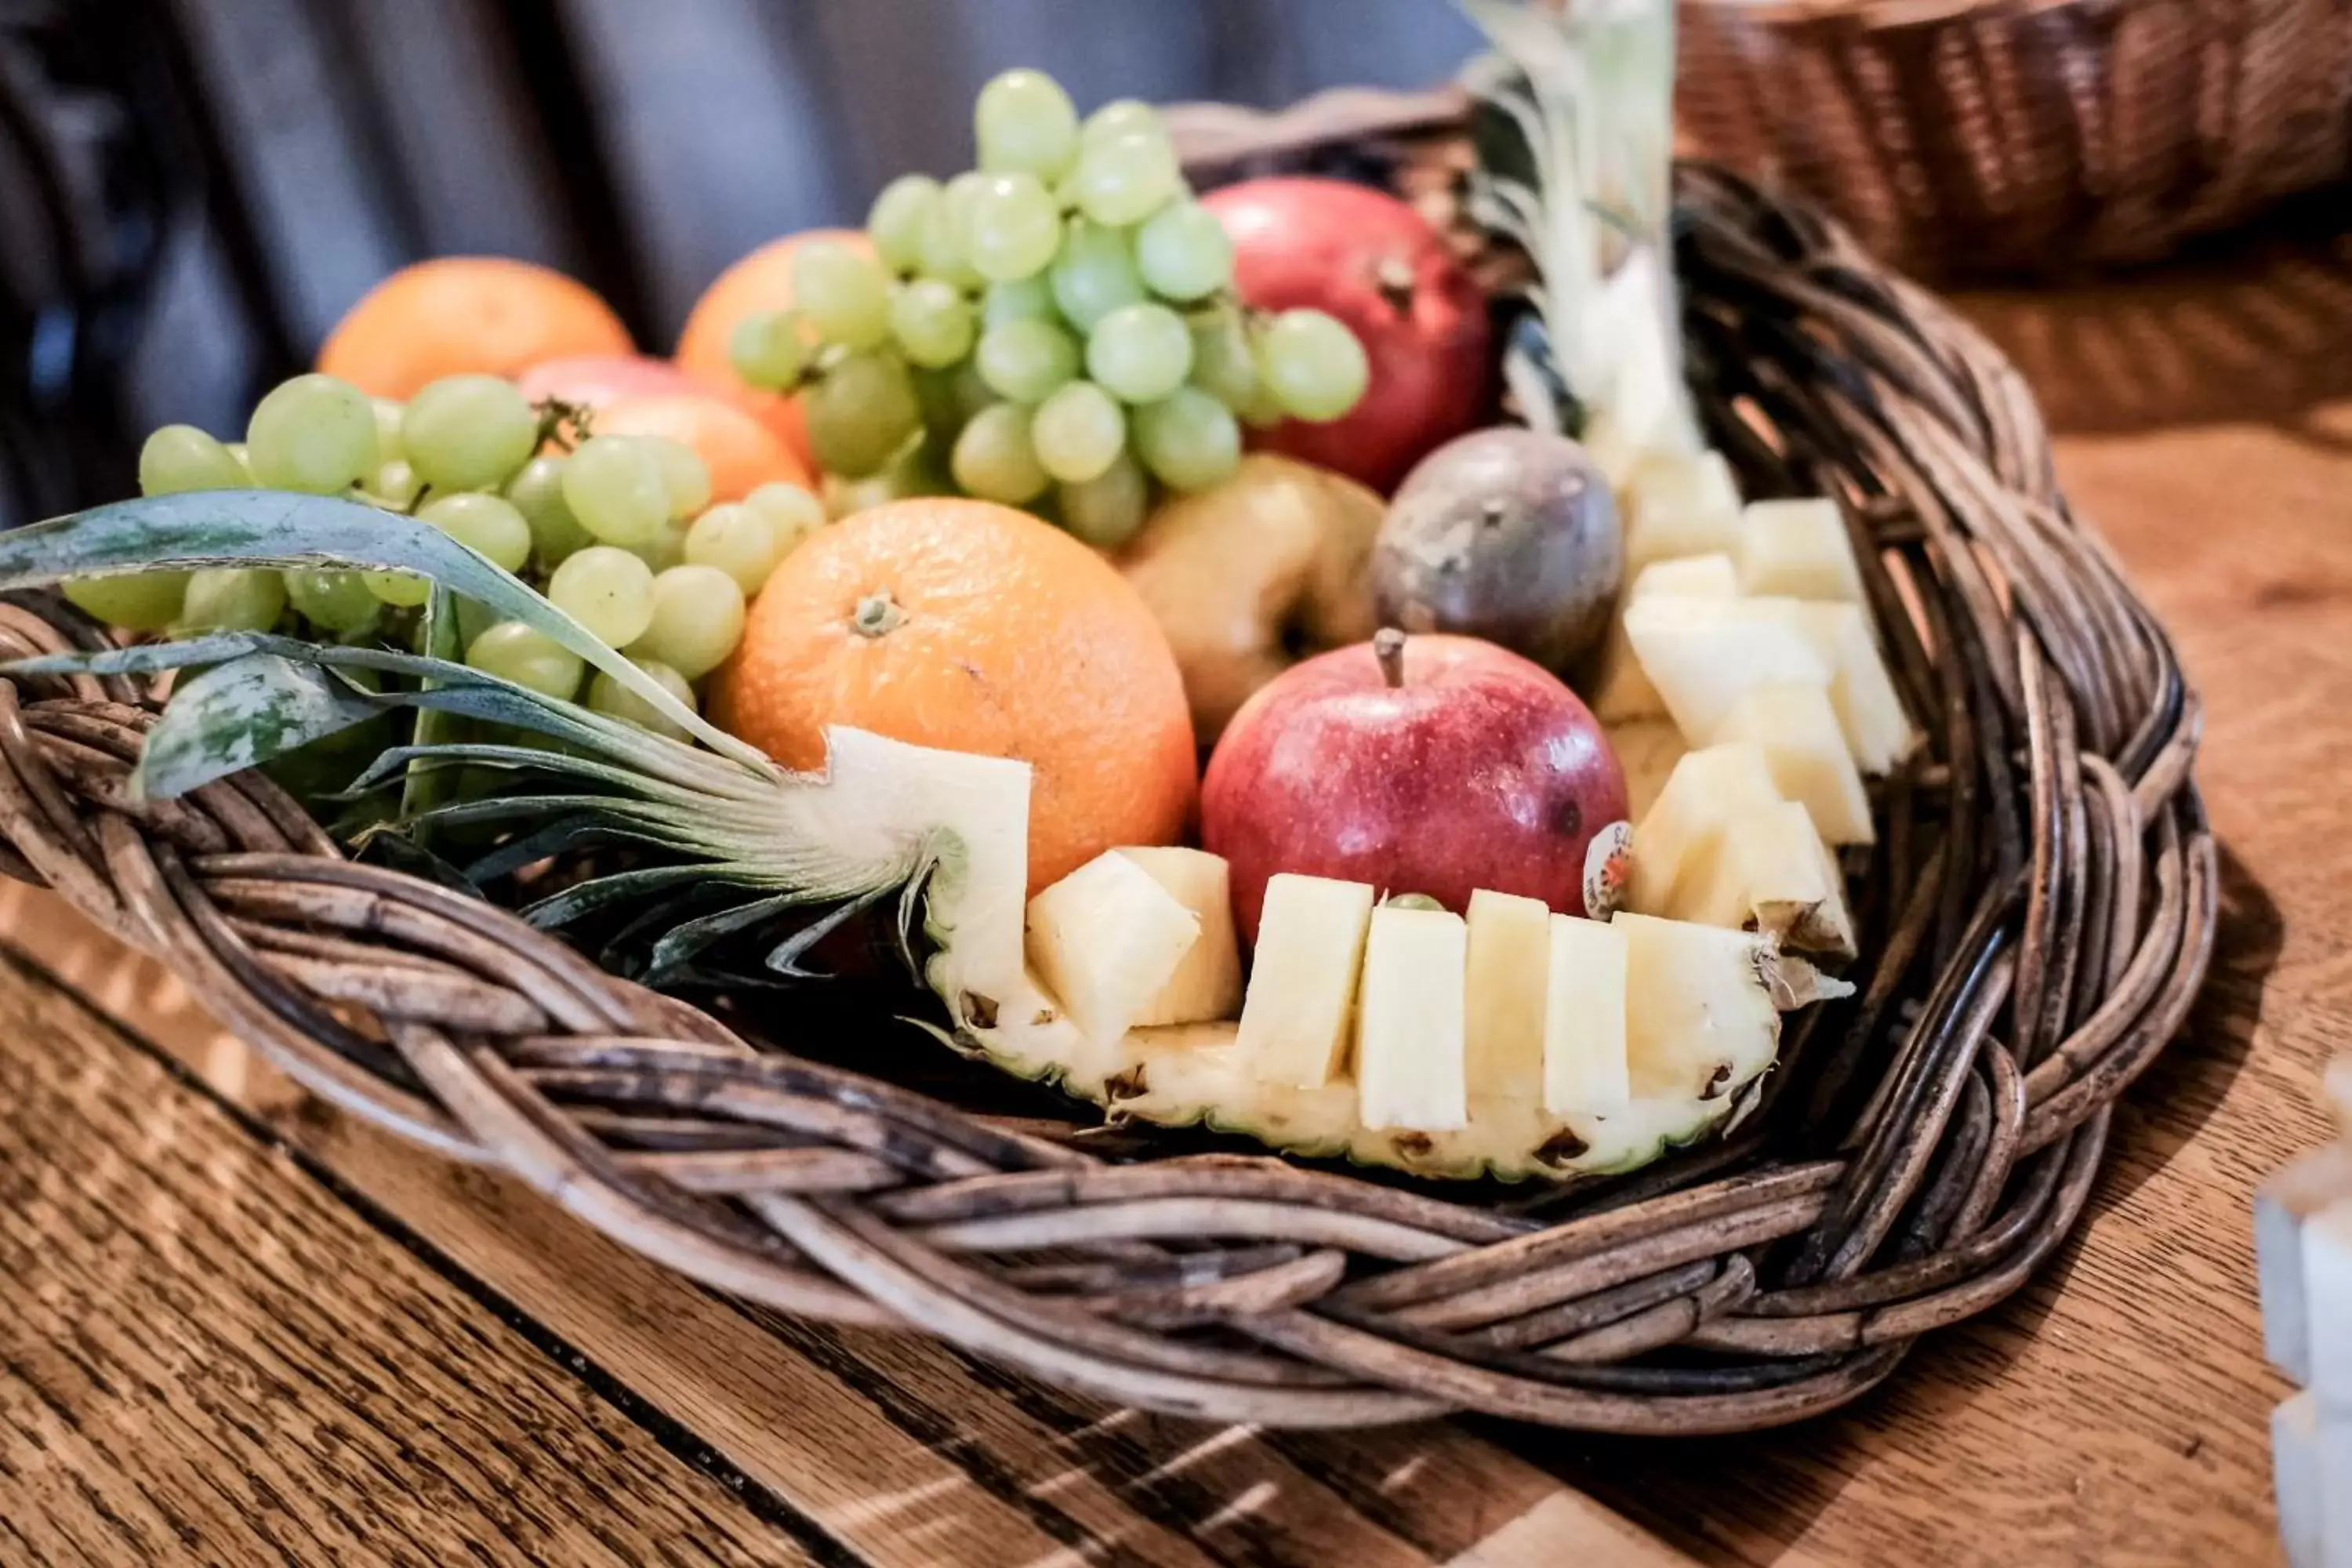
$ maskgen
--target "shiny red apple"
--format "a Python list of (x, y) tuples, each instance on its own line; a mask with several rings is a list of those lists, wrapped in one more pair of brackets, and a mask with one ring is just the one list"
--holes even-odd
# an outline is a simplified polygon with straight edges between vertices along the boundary
[(1494, 400), (1496, 360), (1486, 296), (1433, 226), (1411, 206), (1383, 192), (1339, 180), (1277, 176), (1244, 182), (1204, 195), (1202, 204), (1218, 216), (1234, 242), (1235, 289), (1245, 305), (1265, 311), (1312, 307), (1348, 324), (1366, 350), (1370, 371), (1366, 395), (1350, 414), (1324, 425), (1289, 419), (1253, 438), (1255, 445), (1345, 473), (1388, 494), (1421, 458), (1446, 440), (1485, 422)]
[(1598, 721), (1567, 685), (1531, 661), (1479, 638), (1384, 633), (1375, 641), (1326, 653), (1295, 666), (1252, 696), (1226, 728), (1207, 769), (1201, 804), (1203, 847), (1228, 859), (1236, 919), (1246, 941), (1255, 941), (1266, 880), (1281, 871), (1368, 882), (1383, 894), (1423, 893), (1460, 913), (1477, 888), (1540, 899), (1556, 911), (1583, 915), (1587, 847), (1596, 833), (1628, 816), (1623, 772)]

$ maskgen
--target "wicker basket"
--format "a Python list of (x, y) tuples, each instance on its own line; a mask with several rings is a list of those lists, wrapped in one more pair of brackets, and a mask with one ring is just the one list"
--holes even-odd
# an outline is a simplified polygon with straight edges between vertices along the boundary
[[(1927, 753), (1884, 791), (1879, 851), (1854, 889), (1866, 955), (1859, 995), (1792, 1028), (1763, 1109), (1732, 1136), (1630, 1177), (1560, 1185), (1431, 1187), (1202, 1146), (1204, 1136), (1003, 1118), (826, 1064), (827, 1043), (922, 1073), (945, 1056), (872, 1016), (793, 1053), (745, 1043), (752, 1033), (820, 1031), (804, 1006), (725, 1007), (742, 1031), (614, 977), (494, 907), (419, 879), (346, 860), (286, 794), (248, 773), (162, 805), (131, 800), (123, 782), (156, 710), (152, 693), (121, 680), (0, 680), (0, 866), (52, 886), (125, 940), (162, 956), (220, 1019), (320, 1097), (452, 1158), (501, 1166), (627, 1246), (713, 1288), (793, 1313), (926, 1332), (1047, 1381), (1131, 1405), (1228, 1422), (1352, 1426), (1467, 1409), (1569, 1427), (1654, 1435), (1758, 1429), (1836, 1407), (1887, 1376), (1916, 1337), (2000, 1302), (2069, 1235), (2097, 1175), (2115, 1100), (2180, 1026), (2208, 962), (2215, 925), (2215, 853), (2189, 774), (2199, 711), (2162, 631), (2057, 495), (2036, 411), (2015, 374), (1935, 300), (1875, 268), (1837, 230), (1724, 175), (1686, 170), (1680, 193), (1693, 217), (1681, 262), (1705, 411), (1755, 491), (1832, 493), (1844, 501)], [(1399, 179), (1442, 206), (1461, 134), (1428, 104), (1360, 100), (1259, 124), (1225, 162), (1344, 164)], [(49, 651), (98, 635), (58, 600), (0, 605), (0, 653)]]
[(2186, 237), (2234, 225), (2281, 197), (2352, 176), (2352, 5), (2341, 0), (1683, 0), (1678, 111), (1695, 149), (1750, 174), (1783, 184), (1842, 218), (1873, 254), (1923, 275), (2039, 270), (2156, 258)]

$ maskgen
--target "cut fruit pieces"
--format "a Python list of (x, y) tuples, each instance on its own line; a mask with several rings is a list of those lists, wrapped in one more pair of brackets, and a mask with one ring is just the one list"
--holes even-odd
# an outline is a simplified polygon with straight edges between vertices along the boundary
[(1229, 868), (1223, 858), (1202, 850), (1180, 847), (1122, 847), (1114, 852), (1137, 865), (1198, 919), (1199, 938), (1186, 952), (1167, 984), (1146, 1004), (1132, 1023), (1139, 1027), (1208, 1021), (1235, 1017), (1242, 1000), (1242, 973), (1231, 901)]
[(1200, 935), (1200, 919), (1139, 864), (1115, 850), (1104, 853), (1036, 895), (1027, 907), (1027, 950), (1031, 965), (1080, 1032), (1090, 1038), (1115, 1038), (1134, 1026), (1152, 1001), (1163, 992)]
[(1673, 918), (1705, 924), (1760, 931), (1776, 938), (1787, 948), (1847, 960), (1858, 953), (1840, 873), (1802, 804), (1782, 800), (1762, 808), (1749, 805), (1727, 816), (1683, 868), (1666, 910)]
[(1329, 1081), (1344, 1057), (1375, 890), (1366, 884), (1284, 873), (1268, 879), (1252, 971), (1239, 1021), (1238, 1044), (1256, 1077), (1276, 1083), (1315, 1089)]
[(1830, 688), (1833, 669), (1812, 630), (1775, 608), (1798, 601), (1698, 598), (1654, 595), (1632, 602), (1624, 612), (1624, 629), (1637, 659), (1658, 693), (1664, 708), (1687, 739), (1696, 742), (1713, 735), (1739, 697), (1759, 685), (1788, 683)]
[(2310, 1215), (2303, 1229), (2304, 1285), (2308, 1313), (2308, 1382), (2326, 1409), (2352, 1415), (2352, 1198), (2343, 1198)]
[(2310, 1383), (2311, 1304), (2305, 1276), (2304, 1232), (2309, 1217), (2339, 1202), (2352, 1202), (2352, 1148), (2339, 1142), (2311, 1151), (2273, 1174), (2254, 1193), (2254, 1220), (2259, 1289), (2268, 1359), (2299, 1384)]
[(1632, 848), (1632, 871), (1627, 892), (1628, 907), (1644, 914), (1667, 916), (1685, 881), (1694, 886), (1710, 879), (1723, 829), (1740, 816), (1765, 813), (1783, 803), (1760, 748), (1742, 742), (1690, 752), (1676, 764), (1658, 799), (1634, 829)]
[(2352, 1414), (2326, 1408), (2316, 1394), (2306, 1390), (2275, 1407), (2271, 1423), (2277, 1519), (2288, 1568), (2352, 1568)]
[(1738, 596), (1742, 591), (1732, 556), (1717, 552), (1654, 562), (1642, 568), (1628, 591), (1628, 603), (1655, 595), (1726, 599)]
[[(1803, 803), (1823, 841), (1834, 845), (1874, 843), (1875, 835), (1867, 794), (1825, 688), (1797, 683), (1754, 686), (1735, 700), (1710, 742), (1751, 742), (1761, 748), (1777, 788), (1783, 796)], [(1630, 795), (1633, 764), (1626, 762)]]
[(1486, 889), (1474, 891), (1466, 911), (1467, 936), (1465, 1043), (1468, 1083), (1474, 1095), (1533, 1100), (1543, 1092), (1547, 984), (1551, 912), (1542, 900)]
[(1557, 914), (1548, 923), (1542, 1069), (1545, 1110), (1558, 1116), (1605, 1114), (1622, 1110), (1632, 1098), (1627, 1026), (1629, 946), (1626, 932), (1616, 924)]
[(1851, 752), (1864, 773), (1892, 773), (1910, 749), (1915, 735), (1872, 634), (1866, 614), (1859, 605), (1811, 603), (1787, 599), (1759, 599), (1741, 602), (1768, 606), (1804, 629), (1832, 672), (1828, 692)]
[(1778, 595), (1807, 600), (1864, 603), (1864, 587), (1849, 534), (1836, 503), (1825, 499), (1753, 501), (1743, 511), (1739, 538), (1738, 577), (1740, 593), (1750, 595)]
[(1680, 1098), (1701, 1102), (1717, 1102), (1769, 1068), (1777, 1054), (1780, 1007), (1796, 998), (1849, 994), (1851, 988), (1820, 977), (1802, 960), (1781, 957), (1770, 939), (1752, 933), (1627, 913), (1609, 923), (1622, 933), (1627, 948), (1626, 1010), (1630, 1086), (1638, 1099)]
[(1624, 563), (1629, 579), (1652, 562), (1718, 552), (1732, 553), (1738, 546), (1742, 503), (1729, 465), (1718, 452), (1710, 451), (1693, 457), (1657, 455), (1646, 458), (1633, 469), (1625, 498)]
[[(1592, 710), (1606, 722), (1662, 715), (1665, 710), (1657, 692), (1633, 651), (1621, 613), (1612, 622), (1602, 653)], [(1737, 574), (1730, 556), (1721, 552), (1653, 563), (1631, 577), (1622, 598), (1625, 605), (1652, 595), (1731, 599), (1738, 595)]]
[(1466, 921), (1451, 911), (1384, 904), (1371, 910), (1358, 1005), (1356, 1071), (1361, 1121), (1369, 1128), (1439, 1131), (1464, 1128), (1468, 1121), (1465, 1047)]
[[(1629, 819), (1638, 822), (1647, 815), (1676, 765), (1690, 751), (1679, 730), (1670, 720), (1661, 717), (1627, 721), (1609, 728), (1608, 735), (1626, 778)], [(1843, 739), (1837, 735), (1832, 717), (1831, 737), (1843, 761)]]

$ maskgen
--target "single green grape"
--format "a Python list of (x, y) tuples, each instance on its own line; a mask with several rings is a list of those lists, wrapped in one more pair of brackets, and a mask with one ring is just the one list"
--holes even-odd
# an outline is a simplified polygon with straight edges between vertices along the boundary
[(780, 481), (772, 481), (754, 488), (745, 496), (743, 504), (768, 517), (778, 531), (785, 554), (824, 527), (829, 518), (821, 499), (803, 487)]
[(1191, 382), (1238, 412), (1249, 405), (1259, 391), (1255, 362), (1243, 319), (1239, 310), (1227, 307), (1197, 313), (1190, 323), (1193, 352)]
[(730, 363), (738, 376), (749, 385), (767, 390), (779, 390), (795, 385), (806, 367), (807, 351), (800, 331), (800, 317), (795, 311), (779, 310), (748, 314), (731, 329), (729, 339)]
[(1138, 268), (1144, 282), (1159, 296), (1182, 303), (1202, 299), (1232, 283), (1234, 253), (1231, 238), (1215, 215), (1196, 201), (1181, 200), (1170, 203), (1146, 221), (1138, 231), (1135, 247)]
[(956, 287), (935, 278), (919, 278), (900, 286), (892, 300), (892, 331), (903, 354), (910, 363), (929, 369), (953, 365), (971, 352), (975, 331), (972, 305)]
[(713, 484), (708, 466), (698, 453), (683, 443), (663, 436), (636, 437), (653, 451), (660, 467), (671, 521), (688, 519), (709, 506), (712, 499)]
[(1094, 144), (1132, 132), (1149, 133), (1165, 138), (1167, 134), (1163, 120), (1157, 110), (1148, 103), (1133, 98), (1114, 100), (1101, 106), (1087, 118), (1081, 126), (1080, 138), (1082, 146)]
[(888, 279), (884, 269), (864, 255), (837, 241), (816, 241), (798, 247), (793, 257), (792, 271), (795, 302), (824, 339), (856, 350), (876, 347), (887, 340), (890, 331)]
[(888, 182), (877, 195), (868, 212), (866, 232), (883, 263), (897, 274), (905, 275), (919, 271), (922, 259), (925, 227), (942, 197), (940, 184), (926, 175), (908, 173)]
[(180, 618), (185, 589), (192, 574), (185, 572), (151, 572), (67, 580), (59, 585), (64, 596), (79, 609), (102, 623), (130, 630), (152, 632), (165, 630)]
[(983, 288), (986, 283), (964, 255), (950, 201), (954, 188), (952, 183), (926, 217), (921, 233), (919, 270), (921, 274), (940, 279), (967, 292)]
[(1081, 484), (1098, 477), (1116, 461), (1127, 441), (1127, 419), (1118, 402), (1092, 381), (1076, 380), (1064, 384), (1038, 405), (1028, 431), (1039, 462), (1047, 475), (1066, 484)]
[(137, 468), (142, 494), (151, 496), (247, 487), (251, 481), (240, 464), (217, 439), (202, 430), (188, 425), (167, 425), (152, 432), (142, 446)]
[(1261, 382), (1286, 414), (1311, 422), (1328, 422), (1343, 416), (1361, 398), (1369, 381), (1369, 363), (1361, 344), (1343, 323), (1323, 311), (1301, 309), (1281, 311), (1259, 331), (1255, 350)]
[(1058, 325), (1042, 320), (1021, 318), (990, 327), (980, 338), (974, 359), (979, 376), (992, 392), (1016, 403), (1035, 404), (1077, 374), (1081, 354), (1076, 342)]
[(632, 658), (650, 658), (669, 665), (688, 680), (698, 679), (722, 663), (740, 639), (745, 621), (744, 593), (730, 574), (713, 566), (689, 563), (675, 566), (657, 574), (654, 585), (654, 613), (648, 627), (628, 648)]
[(442, 377), (419, 390), (403, 411), (401, 428), (402, 451), (421, 480), (439, 492), (482, 489), (501, 485), (530, 458), (538, 441), (539, 416), (513, 383), (484, 374)]
[(247, 462), (255, 481), (263, 488), (327, 495), (341, 494), (372, 474), (379, 462), (373, 401), (349, 384), (331, 376), (312, 374), (295, 377), (270, 390), (257, 404), (247, 424)]
[(1241, 448), (1240, 428), (1233, 412), (1214, 397), (1194, 387), (1183, 386), (1164, 399), (1138, 410), (1133, 423), (1138, 454), (1150, 472), (1176, 490), (1205, 489), (1229, 477), (1238, 465)]
[(416, 513), (418, 518), (511, 573), (520, 571), (530, 555), (532, 538), (530, 527), (518, 508), (498, 495), (463, 491), (436, 497), (425, 503)]
[(829, 472), (855, 479), (874, 473), (894, 456), (922, 422), (922, 409), (905, 366), (895, 355), (859, 353), (838, 361), (803, 396), (809, 437), (819, 464)]
[(1048, 275), (1053, 297), (1063, 316), (1079, 333), (1090, 332), (1103, 317), (1118, 308), (1145, 300), (1146, 291), (1135, 266), (1129, 236), (1125, 229), (1085, 222), (1070, 224), (1063, 252), (1054, 262)]
[(747, 596), (756, 594), (790, 546), (784, 532), (770, 512), (744, 503), (722, 503), (708, 510), (687, 530), (683, 555), (688, 563), (714, 566), (732, 577)]
[(1125, 226), (1140, 223), (1183, 192), (1182, 175), (1172, 147), (1166, 136), (1131, 130), (1104, 135), (1083, 146), (1071, 184), (1076, 203), (1088, 219), (1106, 225)]
[(1030, 412), (1017, 404), (997, 403), (975, 415), (958, 437), (950, 458), (951, 472), (958, 486), (969, 495), (1016, 506), (1032, 500), (1046, 489), (1051, 479), (1033, 446)]
[(469, 666), (551, 698), (568, 700), (578, 691), (585, 668), (584, 660), (532, 626), (519, 621), (498, 622), (469, 640), (464, 661)]
[(1079, 483), (1064, 483), (1058, 492), (1062, 524), (1070, 533), (1089, 544), (1105, 551), (1121, 548), (1140, 531), (1149, 515), (1150, 479), (1131, 456), (1122, 450), (1108, 467), (1092, 479)]
[(1101, 318), (1088, 338), (1086, 356), (1088, 375), (1121, 401), (1135, 404), (1156, 402), (1181, 385), (1192, 369), (1192, 340), (1183, 320), (1166, 306), (1152, 301), (1123, 306)]
[(580, 525), (597, 540), (625, 546), (646, 542), (661, 531), (670, 517), (670, 499), (660, 458), (648, 445), (630, 437), (593, 437), (580, 445), (565, 461), (561, 478), (561, 496)]
[(397, 607), (415, 607), (424, 605), (431, 597), (433, 584), (430, 579), (421, 574), (394, 571), (370, 571), (360, 574), (361, 580), (371, 594), (386, 605)]
[[(655, 707), (653, 703), (623, 685), (612, 674), (600, 670), (591, 681), (587, 704), (593, 710), (620, 719), (672, 740), (685, 742), (689, 738), (684, 727)], [(632, 662), (690, 712), (698, 710), (696, 696), (687, 678), (667, 664), (650, 658), (633, 658)]]
[(340, 635), (353, 636), (371, 630), (380, 617), (382, 605), (355, 572), (289, 568), (280, 574), (287, 599), (297, 612), (315, 626)]
[(971, 195), (963, 222), (964, 250), (974, 269), (992, 281), (1011, 281), (1034, 276), (1046, 268), (1062, 247), (1064, 226), (1058, 204), (1035, 175), (1023, 172), (985, 174)]
[(366, 483), (365, 494), (389, 510), (406, 510), (415, 501), (423, 489), (423, 483), (406, 459), (395, 458), (379, 465), (374, 474)]
[(289, 601), (285, 584), (278, 572), (263, 568), (221, 567), (199, 569), (189, 574), (175, 630), (184, 633), (266, 631), (276, 626)]
[(541, 571), (549, 570), (593, 540), (579, 522), (563, 496), (563, 479), (567, 459), (554, 455), (532, 458), (508, 485), (504, 494), (523, 517), (531, 533), (533, 555)]
[(1058, 322), (1058, 312), (1048, 277), (1041, 274), (1008, 281), (988, 284), (982, 300), (981, 317), (983, 331), (1016, 320), (1038, 320)]
[(405, 457), (402, 430), (404, 410), (404, 405), (397, 400), (378, 396), (371, 399), (374, 413), (377, 434), (379, 461), (388, 461)]
[(975, 102), (974, 125), (980, 166), (984, 172), (1021, 172), (1045, 181), (1057, 180), (1068, 170), (1077, 153), (1079, 137), (1078, 119), (1067, 93), (1050, 77), (1035, 69), (1017, 68), (1003, 72), (987, 82)]
[(656, 574), (683, 562), (686, 528), (675, 521), (667, 524), (653, 539), (629, 549)]
[(642, 635), (652, 619), (654, 571), (631, 552), (609, 545), (591, 545), (572, 554), (551, 574), (545, 591), (548, 600), (607, 645), (616, 648), (627, 646)]

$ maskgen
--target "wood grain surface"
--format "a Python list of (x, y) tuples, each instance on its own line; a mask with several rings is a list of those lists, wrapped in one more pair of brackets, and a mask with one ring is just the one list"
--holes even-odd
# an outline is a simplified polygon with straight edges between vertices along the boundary
[[(2172, 626), (2210, 704), (2201, 776), (2224, 848), (2226, 916), (2214, 980), (2186, 1037), (2126, 1098), (2086, 1231), (2003, 1310), (1927, 1343), (1889, 1385), (1842, 1415), (1790, 1432), (1675, 1445), (1592, 1440), (1476, 1422), (1314, 1436), (1202, 1427), (1064, 1396), (919, 1340), (787, 1322), (675, 1283), (509, 1184), (446, 1165), (306, 1102), (191, 1011), (167, 974), (90, 938), (43, 894), (0, 893), (0, 939), (42, 968), (0, 967), (0, 1518), (61, 1561), (248, 1560), (316, 1528), (290, 1559), (458, 1561), (457, 1540), (488, 1559), (674, 1561), (687, 1530), (719, 1560), (965, 1563), (1633, 1564), (1680, 1560), (1752, 1563), (2242, 1564), (2274, 1561), (2264, 1424), (2284, 1384), (2262, 1363), (2248, 1215), (2254, 1183), (2324, 1131), (2316, 1077), (2352, 1033), (2352, 313), (2314, 304), (2352, 297), (2352, 241), (2305, 216), (2210, 258), (2100, 289), (1977, 297), (1969, 306), (2036, 381), (2061, 432), (2060, 477)], [(77, 1369), (92, 1321), (116, 1324), (102, 1385)], [(621, 1499), (625, 1534), (572, 1534), (596, 1497)], [(70, 1421), (36, 1392), (68, 1385)]]

